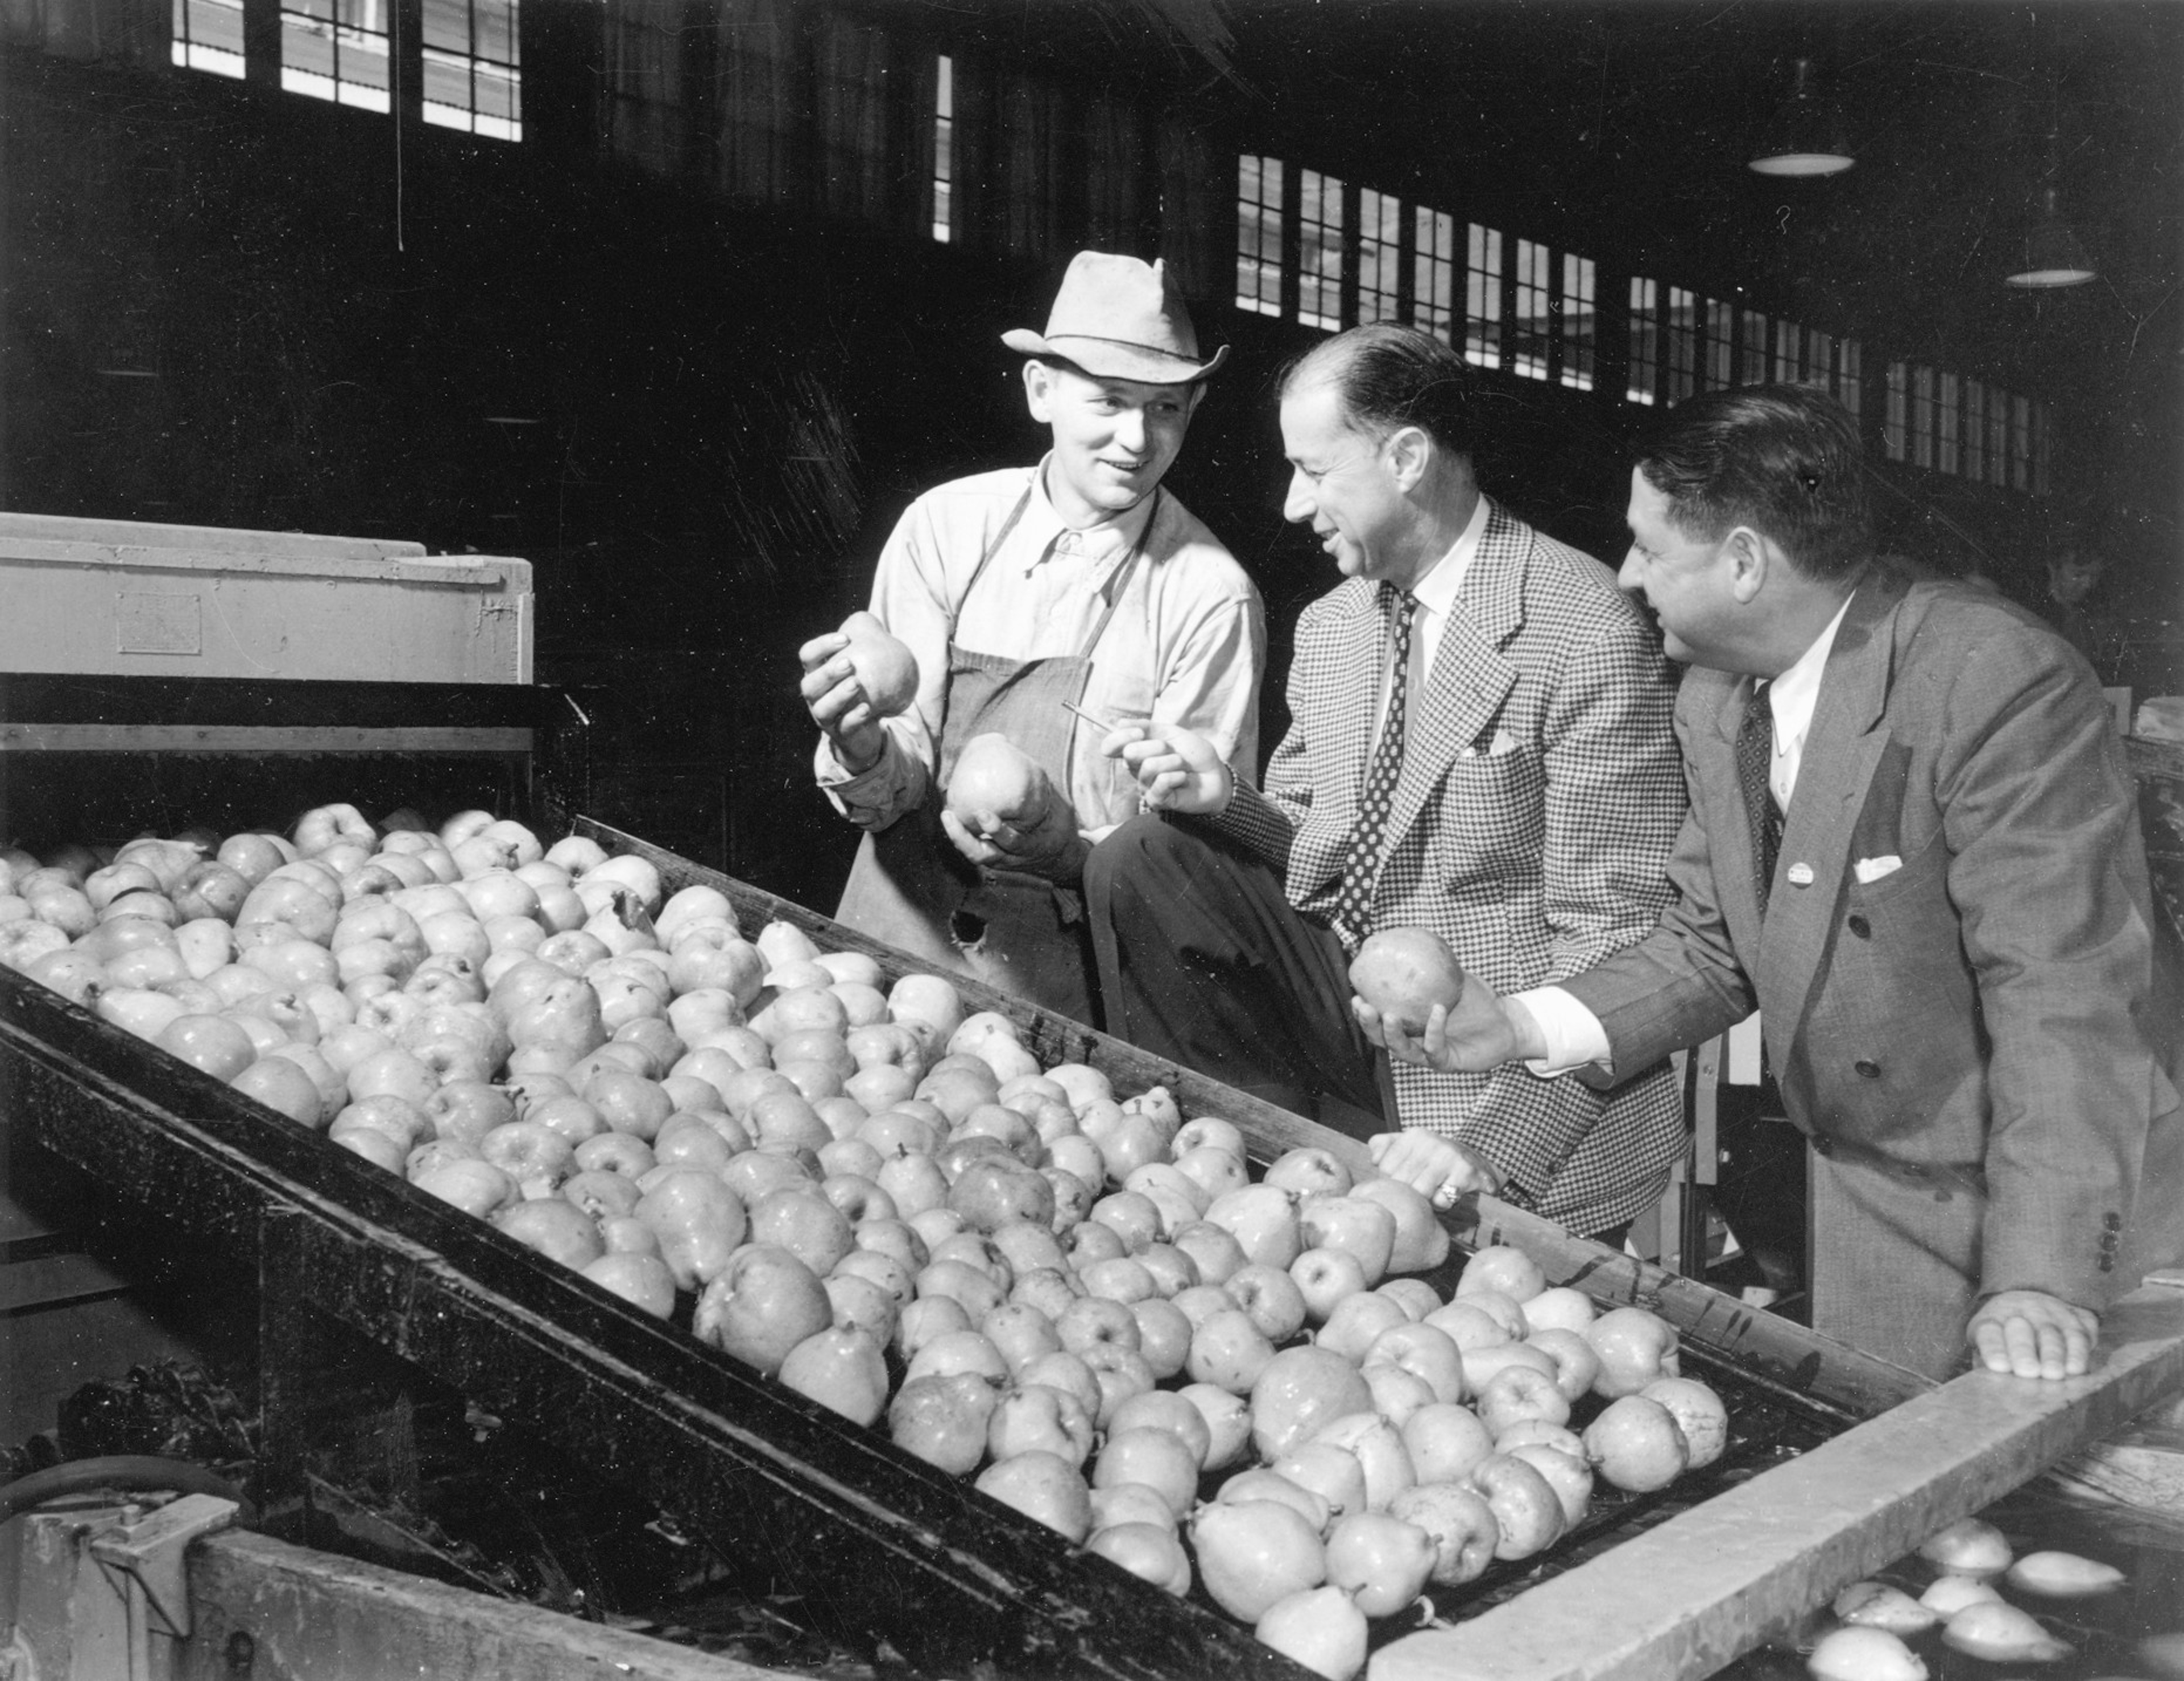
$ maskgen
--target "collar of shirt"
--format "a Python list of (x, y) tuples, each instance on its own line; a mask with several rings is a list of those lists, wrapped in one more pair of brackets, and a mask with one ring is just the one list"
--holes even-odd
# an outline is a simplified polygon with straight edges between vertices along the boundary
[[(1443, 632), (1476, 555), (1489, 513), (1488, 498), (1481, 494), (1464, 528), (1450, 548), (1412, 588), (1418, 605), (1413, 614), (1408, 682), (1412, 693), (1420, 693), (1418, 686), (1432, 671)], [(1391, 689), (1391, 672), (1384, 671), (1376, 716), (1384, 719)]]
[(1065, 525), (1048, 497), (1045, 477), (1051, 459), (1050, 454), (1034, 471), (1031, 499), (1009, 543), (1012, 564), (1021, 565), (1022, 576), (1028, 577), (1049, 560), (1059, 557), (1079, 557), (1099, 567), (1112, 568), (1126, 558), (1146, 532), (1158, 498), (1156, 491), (1113, 519), (1088, 527), (1073, 528)]
[(1778, 804), (1786, 812), (1801, 765), (1802, 749), (1811, 726), (1828, 656), (1850, 601), (1847, 596), (1834, 616), (1799, 659), (1769, 685), (1769, 695), (1774, 726), (1774, 751), (1769, 767), (1769, 788)]

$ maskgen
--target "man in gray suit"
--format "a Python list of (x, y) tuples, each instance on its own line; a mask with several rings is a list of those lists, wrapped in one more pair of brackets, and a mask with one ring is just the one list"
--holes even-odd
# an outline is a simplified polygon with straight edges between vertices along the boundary
[(1670, 655), (1691, 663), (1675, 715), (1693, 805), (1669, 866), (1679, 896), (1652, 937), (1560, 984), (1502, 999), (1475, 977), (1451, 1017), (1436, 1013), (1414, 1041), (1357, 1005), (1361, 1022), (1398, 1057), (1453, 1070), (1529, 1060), (1537, 1072), (1636, 1067), (1720, 1032), (1758, 1006), (1789, 1116), (1809, 1139), (1814, 1216), (1813, 1293), (1816, 1328), (1937, 1378), (1961, 1365), (1967, 1339), (1988, 1370), (2055, 1378), (2086, 1371), (2104, 1305), (2180, 1250), (2184, 1122), (2164, 1063), (2176, 1024), (2124, 754), (2093, 674), (2059, 637), (1997, 597), (1905, 579), (1872, 563), (1860, 441), (1854, 420), (1825, 394), (1786, 386), (1706, 393), (1670, 413), (1633, 471), (1623, 586), (1658, 615)]

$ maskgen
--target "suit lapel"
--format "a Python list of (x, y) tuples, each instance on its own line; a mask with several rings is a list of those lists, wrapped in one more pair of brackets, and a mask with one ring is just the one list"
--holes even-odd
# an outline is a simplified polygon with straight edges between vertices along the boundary
[[(1781, 849), (1783, 873), (1768, 908), (1758, 968), (1763, 1009), (1780, 1050), (1786, 1050), (1803, 1013), (1832, 933), (1857, 820), (1889, 735), (1880, 725), (1892, 680), (1895, 614), (1903, 598), (1899, 580), (1877, 571), (1860, 583), (1830, 652), (1786, 822)], [(1797, 887), (1789, 874), (1794, 868), (1809, 884)]]
[(1470, 568), (1449, 615), (1407, 741), (1404, 765), (1390, 813), (1388, 845), (1392, 852), (1459, 754), (1477, 741), (1518, 682), (1518, 669), (1500, 652), (1524, 622), (1524, 585), (1532, 537), (1529, 529), (1490, 501), (1487, 520)]
[(1333, 647), (1327, 687), (1318, 691), (1325, 714), (1312, 735), (1329, 742), (1334, 764), (1349, 767), (1353, 807), (1378, 738), (1375, 699), (1386, 654), (1387, 620), (1380, 609), (1379, 584), (1368, 581), (1348, 580), (1340, 587), (1336, 602), (1340, 626)]

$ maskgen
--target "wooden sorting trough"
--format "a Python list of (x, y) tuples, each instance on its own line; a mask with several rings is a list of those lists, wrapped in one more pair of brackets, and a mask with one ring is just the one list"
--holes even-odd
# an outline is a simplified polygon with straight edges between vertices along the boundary
[[(926, 1673), (1135, 1677), (1299, 1676), (1305, 1673), (1205, 1606), (1172, 1599), (710, 1348), (5, 970), (0, 970), (0, 1108), (20, 1172), (41, 1149), (91, 1174), (115, 1203), (256, 1266), (265, 1500), (303, 1485), (309, 1416), (336, 1355), (356, 1341), (396, 1355), (650, 1498), (727, 1557), (768, 1561), (822, 1632), (883, 1638)], [(1764, 1638), (1819, 1597), (2118, 1425), (2184, 1377), (2177, 1303), (2146, 1303), (2096, 1378), (2053, 1388), (1970, 1378), (1935, 1390), (1915, 1376), (1485, 1200), (1457, 1214), (1461, 1237), (1526, 1247), (1551, 1275), (1607, 1302), (1643, 1301), (1676, 1323), (1694, 1349), (1842, 1428), (1834, 1440), (1462, 1625), (1398, 1639), (1374, 1659), (1385, 1675), (1676, 1675), (1704, 1673)], [(1259, 1161), (1308, 1144), (1362, 1165), (1363, 1146), (1071, 1022), (960, 981), (967, 1004), (1010, 1016), (1041, 1063), (1084, 1061), (1128, 1093), (1165, 1083), (1187, 1111), (1234, 1121)], [(588, 819), (576, 828), (658, 865), (670, 889), (702, 881), (721, 888), (748, 923), (787, 920), (831, 948), (867, 951), (892, 980), (912, 964), (820, 916)], [(1703, 1569), (1679, 1536), (1752, 1560), (1734, 1573)], [(1836, 1506), (1804, 1504), (1813, 1479), (1843, 1495)]]

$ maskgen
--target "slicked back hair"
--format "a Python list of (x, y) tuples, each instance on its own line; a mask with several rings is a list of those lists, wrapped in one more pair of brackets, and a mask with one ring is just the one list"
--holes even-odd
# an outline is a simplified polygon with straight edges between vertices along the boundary
[(1855, 420), (1840, 403), (1819, 388), (1772, 384), (1708, 392), (1687, 399), (1663, 415), (1640, 446), (1637, 470), (1668, 502), (1673, 523), (1686, 535), (1704, 542), (1717, 541), (1738, 525), (1748, 526), (1777, 543), (1799, 572), (1815, 579), (1839, 579), (1856, 572), (1873, 552), (1873, 539), (1860, 437)]
[(1334, 388), (1351, 426), (1382, 440), (1405, 426), (1418, 426), (1454, 455), (1469, 459), (1474, 453), (1474, 375), (1462, 357), (1440, 340), (1414, 328), (1384, 322), (1354, 328), (1325, 341), (1290, 364), (1279, 376), (1278, 398), (1324, 381)]

